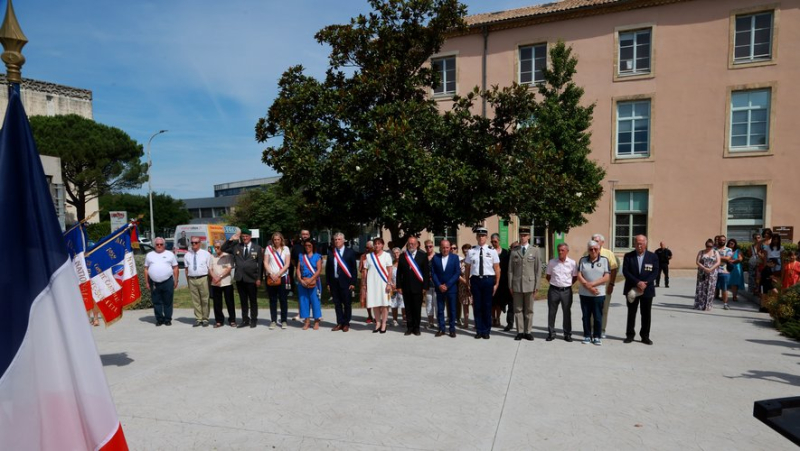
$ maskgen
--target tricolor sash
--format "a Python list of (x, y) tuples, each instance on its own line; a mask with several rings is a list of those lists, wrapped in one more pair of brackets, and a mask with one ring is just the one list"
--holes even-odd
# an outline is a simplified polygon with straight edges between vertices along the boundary
[(383, 282), (387, 284), (389, 283), (388, 279), (388, 275), (386, 271), (386, 268), (381, 265), (374, 252), (369, 254), (372, 264), (378, 269), (378, 273)]
[(410, 253), (406, 250), (405, 255), (406, 259), (411, 269), (415, 276), (419, 281), (419, 282), (423, 282), (423, 276), (419, 267), (416, 261), (412, 257)]
[[(285, 265), (280, 255), (281, 254), (276, 252), (273, 246), (268, 246), (268, 248), (273, 257), (273, 258), (277, 263), (277, 264), (279, 271), (282, 271)], [(286, 277), (286, 274), (280, 277)]]
[[(315, 268), (312, 266), (307, 254), (303, 254), (303, 261), (308, 270), (312, 273), (312, 278), (313, 276), (316, 272)], [(321, 289), (321, 279), (317, 277), (316, 286), (318, 292), (318, 296), (320, 295)]]
[(350, 272), (344, 263), (337, 249), (333, 250), (334, 257), (341, 271), (343, 271), (346, 276), (352, 280), (352, 276)]

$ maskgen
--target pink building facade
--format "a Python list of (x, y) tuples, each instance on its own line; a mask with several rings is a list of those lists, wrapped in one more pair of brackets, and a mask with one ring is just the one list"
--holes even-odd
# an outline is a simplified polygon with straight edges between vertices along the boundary
[[(695, 257), (706, 239), (722, 233), (744, 241), (762, 227), (792, 227), (799, 222), (798, 199), (800, 192), (800, 115), (795, 111), (800, 103), (800, 0), (770, 2), (747, 0), (566, 0), (549, 4), (467, 17), (469, 32), (449, 39), (431, 62), (444, 81), (431, 92), (443, 110), (450, 107), (453, 93), (465, 94), (475, 87), (538, 82), (542, 65), (547, 63), (547, 49), (562, 39), (578, 59), (576, 83), (585, 89), (584, 103), (595, 103), (591, 158), (607, 170), (603, 196), (585, 225), (568, 231), (565, 238), (575, 253), (583, 251), (593, 232), (605, 235), (607, 247), (620, 254), (631, 250), (635, 234), (647, 234), (651, 251), (662, 240), (673, 252), (672, 268), (694, 268)], [(475, 241), (468, 226), (449, 233), (461, 244)], [(484, 221), (492, 233), (505, 228), (504, 222), (495, 216)], [(510, 217), (506, 242), (516, 240), (518, 222)], [(552, 237), (553, 231), (543, 231), (543, 224), (535, 224), (535, 235)]]

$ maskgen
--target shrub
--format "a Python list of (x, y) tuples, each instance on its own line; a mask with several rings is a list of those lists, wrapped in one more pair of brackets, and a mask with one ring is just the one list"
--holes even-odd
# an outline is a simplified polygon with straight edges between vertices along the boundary
[(796, 339), (800, 339), (800, 284), (782, 291), (778, 294), (767, 295), (765, 305), (774, 321), (778, 330), (786, 336)]

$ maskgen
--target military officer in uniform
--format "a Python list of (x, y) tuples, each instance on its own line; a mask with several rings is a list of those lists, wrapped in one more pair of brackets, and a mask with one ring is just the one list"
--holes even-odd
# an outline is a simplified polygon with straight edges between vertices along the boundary
[(525, 227), (519, 228), (520, 244), (510, 252), (510, 259), (508, 267), (508, 286), (512, 295), (515, 321), (517, 332), (515, 339), (520, 342), (523, 338), (531, 342), (534, 338), (532, 334), (533, 306), (534, 299), (539, 283), (541, 271), (541, 263), (538, 250), (535, 246), (529, 244), (530, 238), (530, 227)]
[(254, 328), (257, 324), (258, 309), (257, 300), (257, 288), (260, 287), (263, 274), (263, 249), (256, 243), (251, 241), (251, 230), (243, 228), (223, 244), (221, 251), (233, 255), (235, 264), (234, 278), (239, 293), (242, 312), (242, 322), (237, 328), (249, 327)]
[(465, 259), (465, 272), (470, 275), (470, 287), (473, 298), (473, 306), (476, 332), (474, 339), (489, 339), (492, 322), (492, 297), (499, 287), (500, 273), (500, 261), (497, 251), (486, 244), (488, 232), (485, 227), (475, 227), (475, 231), (478, 244), (469, 251)]

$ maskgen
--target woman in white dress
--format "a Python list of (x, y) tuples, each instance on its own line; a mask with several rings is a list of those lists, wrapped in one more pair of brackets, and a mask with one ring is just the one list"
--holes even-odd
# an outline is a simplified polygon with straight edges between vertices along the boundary
[(362, 279), (367, 281), (366, 308), (372, 308), (375, 320), (375, 328), (372, 333), (385, 333), (392, 288), (393, 288), (392, 277), (393, 269), (391, 256), (387, 253), (383, 252), (384, 242), (381, 238), (377, 238), (373, 240), (374, 246), (374, 252), (368, 254), (365, 260), (362, 275)]

